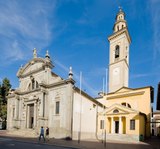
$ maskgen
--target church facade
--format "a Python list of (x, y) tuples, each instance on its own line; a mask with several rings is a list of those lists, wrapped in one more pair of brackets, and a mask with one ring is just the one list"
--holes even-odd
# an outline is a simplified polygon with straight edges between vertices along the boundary
[(102, 134), (102, 136), (107, 135), (106, 138), (109, 140), (116, 140), (137, 141), (142, 140), (147, 137), (150, 137), (151, 127), (150, 125), (152, 109), (153, 97), (154, 90), (151, 86), (136, 88), (128, 88), (129, 76), (129, 47), (131, 40), (128, 29), (126, 20), (125, 19), (125, 13), (120, 9), (116, 17), (116, 20), (113, 29), (113, 34), (110, 36), (108, 38), (110, 46), (109, 65), (109, 93), (105, 93), (100, 97), (97, 98), (98, 101), (105, 105), (105, 109), (99, 113), (99, 135)]
[(43, 128), (49, 127), (50, 131), (50, 137), (59, 138), (70, 138), (74, 139), (95, 138), (96, 134), (97, 126), (96, 124), (98, 111), (101, 109), (102, 105), (97, 101), (81, 90), (75, 86), (75, 82), (73, 78), (72, 68), (70, 68), (69, 73), (67, 79), (63, 79), (50, 70), (54, 67), (47, 51), (45, 58), (37, 57), (36, 49), (34, 49), (33, 58), (25, 66), (20, 68), (17, 74), (20, 82), (19, 88), (15, 90), (10, 92), (8, 96), (7, 125), (7, 130), (16, 130), (15, 133), (23, 135), (23, 134), (27, 134), (27, 130), (32, 136), (36, 136), (39, 132), (41, 126), (45, 127)]

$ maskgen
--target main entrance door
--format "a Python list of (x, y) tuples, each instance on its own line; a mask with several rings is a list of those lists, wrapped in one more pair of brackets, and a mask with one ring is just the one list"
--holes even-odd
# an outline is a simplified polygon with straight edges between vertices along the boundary
[(119, 121), (115, 121), (115, 133), (119, 133)]
[(33, 128), (34, 120), (34, 104), (30, 104), (29, 107), (29, 128)]

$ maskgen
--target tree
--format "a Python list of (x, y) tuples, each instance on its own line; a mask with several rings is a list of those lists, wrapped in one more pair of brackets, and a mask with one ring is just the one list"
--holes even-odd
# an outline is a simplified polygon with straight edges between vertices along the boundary
[(11, 87), (10, 81), (6, 78), (4, 78), (3, 81), (2, 86), (0, 83), (0, 118), (2, 119), (3, 123), (2, 127), (5, 129), (6, 127), (7, 111), (7, 96), (9, 91)]
[(6, 78), (5, 79), (4, 77), (3, 82), (1, 86), (1, 93), (0, 93), (2, 97), (2, 100), (3, 104), (7, 104), (7, 98), (6, 98), (11, 87), (10, 81)]

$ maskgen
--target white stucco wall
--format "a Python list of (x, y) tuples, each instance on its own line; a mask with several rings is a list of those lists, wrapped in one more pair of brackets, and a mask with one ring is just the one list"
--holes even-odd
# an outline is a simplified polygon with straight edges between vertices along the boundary
[(87, 98), (87, 97), (82, 95), (82, 96), (77, 92), (75, 90), (74, 94), (73, 109), (73, 139), (91, 139), (96, 138), (97, 124), (97, 113), (100, 108), (100, 107), (95, 104), (97, 103), (95, 103)]

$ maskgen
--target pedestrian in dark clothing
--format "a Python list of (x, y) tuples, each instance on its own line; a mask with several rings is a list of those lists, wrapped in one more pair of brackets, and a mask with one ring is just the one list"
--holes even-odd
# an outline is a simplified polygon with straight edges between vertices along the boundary
[(40, 142), (41, 138), (42, 136), (45, 143), (44, 133), (44, 130), (43, 125), (40, 130), (39, 140)]
[(49, 142), (49, 128), (47, 126), (46, 131), (46, 138)]

